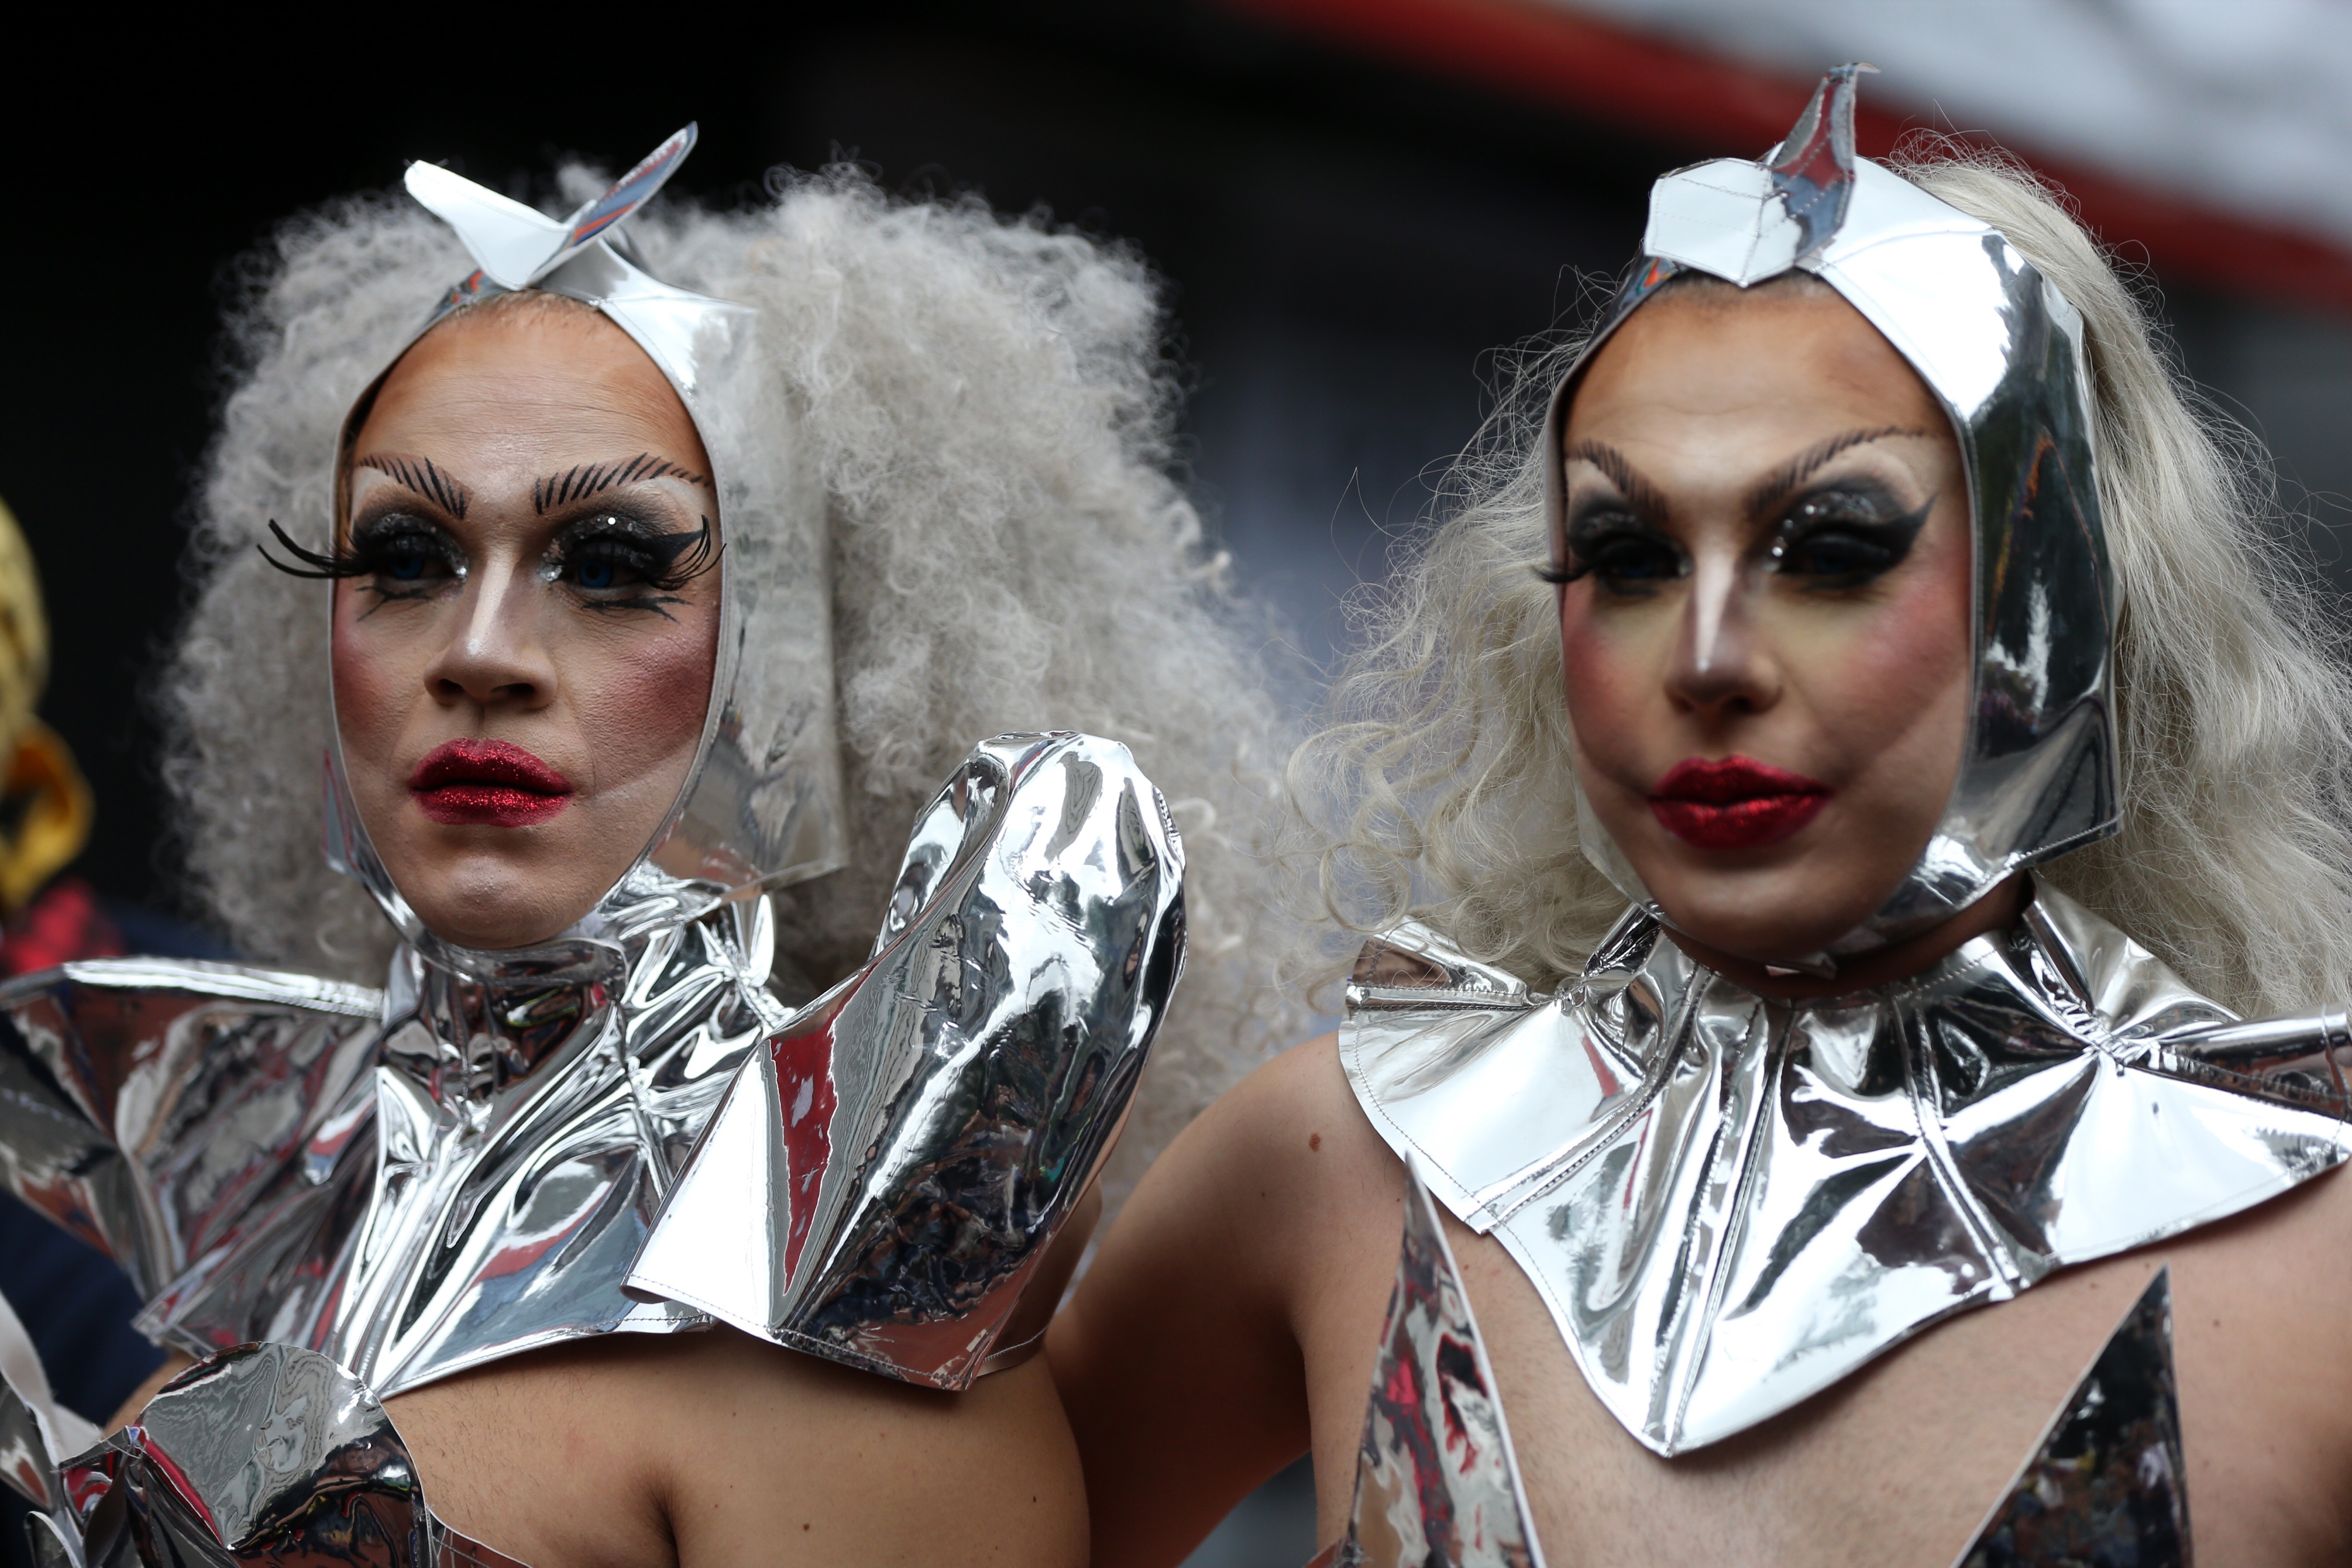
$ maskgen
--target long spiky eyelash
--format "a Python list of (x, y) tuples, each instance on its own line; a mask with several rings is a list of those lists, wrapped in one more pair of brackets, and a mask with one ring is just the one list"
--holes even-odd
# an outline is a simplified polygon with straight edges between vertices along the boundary
[[(611, 518), (596, 520), (559, 544), (559, 560), (569, 560), (583, 547), (609, 539), (646, 558), (641, 571), (644, 587), (658, 593), (674, 593), (717, 565), (724, 548), (715, 541), (707, 516), (696, 530), (648, 534), (631, 530)], [(382, 569), (373, 552), (341, 547), (330, 554), (309, 549), (293, 540), (273, 518), (267, 526), (280, 547), (300, 565), (273, 556), (266, 543), (257, 546), (260, 554), (274, 569), (294, 577), (314, 580), (346, 580), (373, 574)]]
[(367, 574), (374, 568), (357, 555), (339, 551), (331, 554), (311, 551), (291, 539), (274, 519), (267, 526), (282, 548), (305, 565), (291, 564), (270, 554), (267, 543), (256, 546), (265, 561), (278, 571), (298, 578), (320, 580), (339, 580)]
[(567, 562), (583, 549), (608, 540), (648, 559), (636, 567), (643, 579), (642, 586), (658, 593), (674, 593), (717, 564), (722, 549), (715, 541), (707, 516), (696, 531), (648, 533), (631, 529), (615, 518), (593, 519), (559, 542), (559, 562)]

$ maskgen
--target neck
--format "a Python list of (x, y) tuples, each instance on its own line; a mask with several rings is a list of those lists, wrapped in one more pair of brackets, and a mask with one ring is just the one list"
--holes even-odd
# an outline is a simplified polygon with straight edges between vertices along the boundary
[(1672, 941), (1696, 962), (1757, 994), (1771, 999), (1800, 1002), (1841, 995), (1897, 983), (1923, 972), (1973, 938), (2013, 923), (2030, 898), (2031, 883), (2021, 871), (1939, 924), (1898, 942), (1841, 963), (1835, 974), (1825, 977), (1787, 971), (1710, 946), (1669, 927), (1665, 931)]

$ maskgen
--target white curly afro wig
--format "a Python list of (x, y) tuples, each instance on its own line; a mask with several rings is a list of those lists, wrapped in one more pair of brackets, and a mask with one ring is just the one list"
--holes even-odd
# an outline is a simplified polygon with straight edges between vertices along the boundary
[[(1277, 752), (1276, 716), (1250, 625), (1169, 465), (1177, 394), (1152, 279), (1134, 254), (1030, 220), (1003, 222), (977, 201), (898, 203), (851, 171), (778, 180), (775, 199), (730, 214), (668, 201), (631, 220), (633, 242), (656, 277), (758, 310), (759, 393), (820, 473), (827, 498), (836, 678), (852, 866), (777, 895), (786, 965), (805, 984), (824, 985), (864, 959), (913, 817), (976, 741), (1008, 730), (1078, 729), (1125, 742), (1164, 792), (1187, 837), (1192, 960), (1113, 1177), (1136, 1170), (1197, 1107), (1256, 1062), (1292, 1024), (1266, 984), (1256, 850), (1260, 780)], [(326, 596), (267, 565), (256, 549), (273, 518), (301, 538), (327, 532), (340, 420), (469, 262), (451, 231), (403, 196), (352, 197), (289, 222), (252, 260), (230, 321), (230, 385), (194, 521), (191, 609), (158, 690), (168, 736), (165, 766), (194, 906), (254, 960), (377, 983), (396, 938), (363, 889), (329, 870), (320, 855), (320, 761), (329, 735)], [(567, 196), (603, 188), (585, 169), (562, 176)]]

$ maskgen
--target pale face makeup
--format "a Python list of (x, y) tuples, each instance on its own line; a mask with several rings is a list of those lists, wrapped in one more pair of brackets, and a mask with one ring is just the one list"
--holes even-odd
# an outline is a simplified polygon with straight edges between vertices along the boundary
[(719, 616), (718, 516), (708, 457), (686, 409), (661, 372), (621, 330), (591, 310), (539, 300), (453, 316), (414, 345), (383, 381), (351, 451), (347, 517), (336, 563), (331, 674), (345, 768), (358, 812), (393, 881), (429, 931), (463, 946), (505, 950), (551, 939), (586, 914), (645, 849), (677, 802), (698, 749), (712, 684)]
[(1577, 775), (1594, 813), (1678, 931), (1702, 947), (1768, 965), (1814, 955), (1872, 916), (1916, 865), (1949, 798), (1962, 754), (1971, 681), (1971, 536), (1961, 456), (1945, 413), (1916, 374), (1864, 317), (1823, 285), (1783, 282), (1738, 292), (1727, 284), (1678, 288), (1643, 305), (1588, 365), (1565, 421), (1566, 530), (1559, 609)]

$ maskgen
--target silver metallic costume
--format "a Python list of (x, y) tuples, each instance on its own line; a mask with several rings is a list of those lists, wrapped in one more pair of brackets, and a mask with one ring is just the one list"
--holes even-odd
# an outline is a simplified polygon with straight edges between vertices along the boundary
[[(2063, 1266), (2116, 1254), (2248, 1209), (2345, 1161), (2352, 1035), (2343, 1016), (2247, 1024), (2188, 989), (2149, 952), (2043, 884), (2013, 928), (1973, 940), (1920, 975), (1875, 990), (1799, 1005), (1763, 998), (1690, 960), (1630, 864), (1585, 808), (1586, 852), (1636, 903), (1570, 985), (1544, 997), (1411, 923), (1366, 946), (1349, 986), (1340, 1061), (1367, 1117), (1423, 1185), (1473, 1231), (1496, 1237), (1531, 1279), (1591, 1391), (1636, 1440), (1667, 1457), (1721, 1439), (1788, 1410), (1944, 1316), (2010, 1298)], [(2024, 868), (2112, 832), (2118, 806), (2107, 673), (2114, 612), (2090, 446), (2080, 316), (1999, 233), (1853, 153), (1853, 67), (1830, 73), (1788, 140), (1760, 164), (1726, 159), (1666, 176), (1654, 188), (1643, 256), (1581, 360), (1672, 277), (1689, 268), (1747, 286), (1797, 268), (1832, 285), (1893, 343), (1944, 404), (1959, 441), (1973, 500), (1977, 668), (1969, 740), (1948, 808), (1917, 867), (1869, 922), (1804, 965), (1834, 975), (1839, 959), (1930, 926)], [(1465, 1301), (1434, 1226), (1412, 1220), (1360, 1468), (1357, 1517), (1340, 1561), (1520, 1564), (1539, 1561), (1506, 1431)], [(1547, 440), (1554, 551), (1564, 550), (1561, 446), (1573, 371), (1555, 395)], [(2176, 1418), (2151, 1419), (2172, 1447), (2157, 1458), (2186, 1552)], [(2035, 1563), (1987, 1535), (1982, 1563)]]
[[(55, 1403), (16, 1320), (0, 1309), (0, 1474), (37, 1502), (36, 1547), (47, 1563), (503, 1562), (434, 1519), (383, 1400), (528, 1349), (611, 1332), (678, 1333), (725, 1321), (763, 1339), (887, 1375), (954, 1391), (1036, 1349), (997, 1340), (1060, 1226), (1108, 1152), (1183, 963), (1182, 847), (1160, 799), (1121, 745), (1077, 734), (1003, 736), (979, 746), (918, 822), (869, 963), (798, 1010), (770, 989), (774, 927), (764, 890), (841, 864), (822, 541), (778, 525), (726, 479), (738, 436), (724, 392), (745, 312), (651, 280), (614, 247), (613, 225), (649, 196), (692, 143), (691, 128), (563, 225), (431, 167), (412, 166), (409, 188), (459, 229), (480, 265), (432, 318), (499, 289), (541, 288), (586, 300), (621, 324), (669, 375), (706, 439), (728, 522), (719, 655), (701, 752), (662, 832), (590, 914), (553, 941), (513, 952), (459, 949), (423, 928), (370, 845), (334, 756), (328, 766), (328, 854), (373, 890), (405, 939), (383, 992), (233, 966), (130, 960), (79, 963), (0, 988), (0, 1176), (19, 1197), (116, 1258), (148, 1300), (140, 1326), (200, 1361), (108, 1442)], [(743, 668), (744, 627), (755, 618), (802, 617), (799, 640), (761, 634), (784, 657)]]

